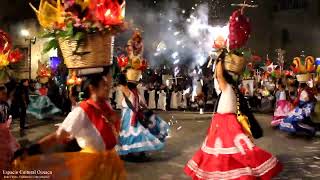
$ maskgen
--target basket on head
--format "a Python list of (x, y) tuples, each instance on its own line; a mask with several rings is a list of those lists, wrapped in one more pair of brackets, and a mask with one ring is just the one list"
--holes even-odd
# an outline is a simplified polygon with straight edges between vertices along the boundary
[(101, 33), (95, 33), (91, 34), (87, 34), (85, 38), (79, 41), (71, 39), (59, 38), (59, 43), (66, 66), (71, 69), (88, 68), (106, 66), (112, 64), (113, 52), (114, 38), (111, 34)]
[(224, 64), (224, 68), (228, 71), (238, 74), (242, 74), (244, 68), (246, 64), (246, 61), (244, 57), (243, 56), (239, 56), (235, 54), (229, 54), (225, 57)]
[(138, 82), (141, 78), (142, 74), (141, 70), (137, 70), (130, 68), (131, 69), (127, 69), (126, 76), (128, 81), (131, 82)]
[(297, 81), (303, 83), (304, 82), (308, 82), (311, 78), (311, 74), (298, 74), (297, 76), (296, 74)]

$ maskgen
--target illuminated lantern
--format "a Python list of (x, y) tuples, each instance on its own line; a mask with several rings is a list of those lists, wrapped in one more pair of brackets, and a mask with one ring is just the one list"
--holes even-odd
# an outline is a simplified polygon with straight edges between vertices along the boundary
[(21, 59), (22, 61), (23, 55), (20, 51), (21, 50), (16, 49), (12, 51), (10, 51), (9, 56), (8, 58), (10, 63), (18, 63)]

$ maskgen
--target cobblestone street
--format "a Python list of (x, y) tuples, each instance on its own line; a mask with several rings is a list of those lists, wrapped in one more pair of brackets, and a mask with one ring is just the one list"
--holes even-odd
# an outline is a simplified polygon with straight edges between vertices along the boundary
[[(178, 180), (189, 179), (183, 172), (184, 164), (190, 159), (200, 146), (203, 140), (210, 122), (211, 114), (200, 115), (196, 113), (182, 112), (160, 112), (159, 115), (172, 124), (170, 136), (164, 149), (160, 152), (155, 152), (149, 155), (149, 161), (136, 163), (130, 162), (126, 162), (126, 166), (128, 174), (129, 180)], [(275, 155), (280, 159), (284, 166), (284, 170), (276, 179), (304, 180), (313, 179), (320, 179), (320, 143), (319, 136), (312, 139), (305, 137), (291, 136), (273, 129), (269, 125), (271, 115), (255, 115), (264, 129), (264, 137), (256, 141), (257, 145)], [(29, 127), (23, 135), (19, 131), (18, 124), (16, 121), (13, 126), (13, 133), (18, 138), (20, 143), (24, 145), (33, 142), (56, 129), (54, 125), (60, 122), (62, 118), (57, 118), (57, 120), (46, 121), (30, 120)]]

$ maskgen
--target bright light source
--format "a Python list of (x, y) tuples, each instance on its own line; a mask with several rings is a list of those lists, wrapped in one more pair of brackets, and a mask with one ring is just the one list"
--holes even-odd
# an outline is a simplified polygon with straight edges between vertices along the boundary
[(27, 37), (30, 36), (30, 32), (28, 30), (24, 29), (22, 29), (21, 32), (20, 32), (23, 37)]

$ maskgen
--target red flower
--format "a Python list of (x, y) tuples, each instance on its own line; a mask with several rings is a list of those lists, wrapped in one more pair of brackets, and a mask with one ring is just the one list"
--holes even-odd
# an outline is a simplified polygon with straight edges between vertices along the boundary
[(141, 63), (141, 65), (139, 69), (140, 70), (142, 71), (146, 70), (148, 65), (146, 60), (144, 58)]
[(122, 10), (122, 5), (119, 4), (117, 0), (92, 0), (90, 1), (90, 5), (89, 7), (92, 17), (96, 18), (99, 21), (105, 26), (112, 25), (116, 25), (121, 24), (123, 23)]
[(9, 56), (9, 62), (12, 63), (16, 63), (20, 61), (23, 57), (23, 55), (20, 51), (19, 49), (14, 49), (16, 50), (10, 51)]
[(128, 57), (124, 56), (126, 55), (122, 55), (118, 57), (117, 58), (117, 59), (119, 67), (123, 68), (127, 66), (129, 61)]

